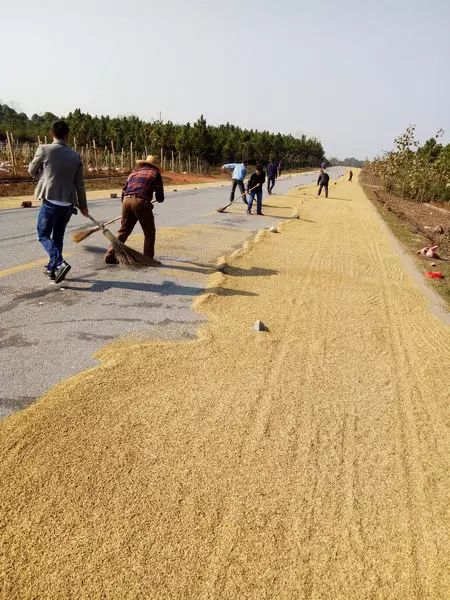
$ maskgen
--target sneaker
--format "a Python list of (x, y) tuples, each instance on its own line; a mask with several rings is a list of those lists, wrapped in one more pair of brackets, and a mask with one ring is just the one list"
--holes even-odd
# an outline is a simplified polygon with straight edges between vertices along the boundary
[(47, 268), (46, 267), (43, 271), (44, 275), (45, 275), (51, 280), (55, 280), (55, 271)]
[(252, 215), (251, 210), (247, 210), (247, 214), (251, 215), (251, 213)]
[(257, 212), (257, 215), (262, 216), (263, 216), (265, 215), (261, 212)]
[(69, 271), (70, 271), (71, 267), (67, 262), (63, 261), (55, 270), (55, 283), (59, 283), (64, 280)]

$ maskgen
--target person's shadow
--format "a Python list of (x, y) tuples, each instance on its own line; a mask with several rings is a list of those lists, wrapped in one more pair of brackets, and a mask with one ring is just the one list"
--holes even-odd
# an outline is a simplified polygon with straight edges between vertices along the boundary
[[(262, 277), (267, 276), (276, 275), (279, 271), (260, 267), (252, 267), (248, 270), (227, 265), (225, 268), (219, 268), (216, 264), (198, 262), (194, 261), (177, 259), (169, 256), (162, 256), (158, 258), (163, 262), (158, 270), (170, 270), (192, 272), (208, 275), (220, 270), (221, 272), (231, 276), (258, 276)], [(103, 254), (105, 250), (97, 246), (85, 245), (84, 250), (93, 254)], [(112, 268), (101, 263), (100, 270)], [(69, 281), (77, 281), (77, 279), (72, 279)], [(163, 261), (168, 261), (167, 263)]]
[[(171, 269), (179, 271), (196, 272), (202, 274), (208, 275), (218, 271), (234, 277), (243, 277), (254, 276), (263, 277), (276, 275), (278, 272), (277, 270), (260, 267), (252, 267), (249, 269), (239, 268), (226, 264), (222, 266), (218, 266), (214, 264), (202, 263), (193, 261), (189, 261), (174, 259), (168, 257), (165, 259), (176, 264), (164, 264), (160, 267), (163, 269)], [(164, 262), (164, 257), (161, 258)]]
[[(139, 292), (153, 293), (163, 297), (172, 295), (177, 296), (196, 296), (201, 294), (206, 291), (221, 296), (234, 296), (238, 295), (245, 296), (257, 296), (257, 294), (248, 291), (231, 289), (223, 287), (218, 287), (208, 288), (193, 286), (186, 286), (170, 281), (166, 280), (159, 284), (153, 283), (126, 281), (104, 280), (96, 280), (84, 278), (74, 278), (64, 284), (64, 288), (72, 290), (77, 290), (81, 292), (96, 293), (102, 293), (111, 289), (124, 289)], [(72, 284), (72, 282), (86, 283), (90, 283), (91, 287), (77, 286)]]
[[(169, 280), (165, 280), (161, 283), (154, 283), (130, 281), (92, 279), (99, 272), (111, 268), (105, 265), (96, 269), (82, 277), (76, 277), (65, 280), (61, 286), (68, 290), (72, 290), (83, 293), (102, 293), (112, 289), (126, 289), (131, 291), (153, 293), (165, 298), (169, 295), (194, 297), (206, 292), (222, 296), (242, 296), (253, 297), (259, 295), (253, 292), (223, 287), (214, 287), (181, 285)], [(279, 271), (260, 267), (252, 267), (248, 269), (241, 268), (226, 264), (221, 266), (190, 261), (184, 261), (167, 257), (169, 261), (183, 264), (162, 264), (160, 269), (183, 271), (209, 275), (215, 272), (220, 272), (232, 277), (264, 277), (276, 275)], [(53, 296), (56, 300), (58, 295), (54, 296), (55, 291), (59, 291), (60, 286), (56, 285), (17, 295), (14, 299), (0, 307), (0, 314), (5, 313), (15, 308), (20, 304), (29, 301)], [(91, 246), (86, 248), (89, 252), (100, 253), (97, 247)], [(74, 297), (72, 304), (77, 304), (76, 296)], [(80, 285), (75, 283), (90, 284), (90, 286)]]

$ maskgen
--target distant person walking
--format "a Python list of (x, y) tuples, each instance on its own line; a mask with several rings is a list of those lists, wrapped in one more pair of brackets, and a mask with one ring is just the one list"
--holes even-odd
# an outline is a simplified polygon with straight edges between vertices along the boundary
[(49, 257), (49, 261), (44, 270), (44, 274), (56, 283), (62, 282), (72, 267), (63, 258), (63, 244), (66, 227), (72, 215), (77, 213), (77, 207), (85, 217), (89, 214), (87, 205), (81, 156), (67, 145), (69, 130), (68, 125), (63, 121), (56, 121), (53, 125), (51, 131), (53, 138), (53, 143), (39, 146), (33, 159), (27, 170), (33, 178), (38, 179), (35, 195), (42, 203), (38, 214), (37, 225), (37, 236), (39, 240)]
[(274, 188), (276, 179), (278, 175), (278, 166), (276, 162), (269, 161), (267, 165), (267, 190), (269, 194), (271, 194), (273, 189)]
[(244, 180), (246, 175), (248, 162), (246, 160), (241, 163), (229, 163), (222, 166), (222, 171), (232, 171), (232, 187), (230, 195), (230, 202), (234, 201), (236, 187), (239, 187), (242, 197), (244, 203), (247, 204), (245, 192)]
[(277, 168), (278, 174), (277, 172), (278, 177), (280, 177), (282, 172), (282, 164), (280, 160), (277, 164)]
[(351, 182), (353, 177), (353, 173), (352, 170), (350, 170), (349, 175), (349, 180), (347, 181)]
[[(118, 240), (124, 243), (132, 232), (137, 222), (139, 222), (144, 233), (144, 247), (143, 254), (149, 258), (149, 265), (157, 266), (162, 263), (154, 259), (155, 240), (156, 234), (152, 200), (155, 193), (156, 202), (163, 203), (164, 197), (163, 180), (159, 169), (156, 164), (157, 160), (153, 155), (149, 155), (145, 160), (136, 160), (136, 169), (131, 172), (122, 191), (122, 213), (121, 226), (117, 233)], [(111, 246), (105, 256), (105, 264), (119, 264)]]
[(262, 207), (263, 187), (265, 180), (265, 173), (263, 169), (262, 165), (256, 165), (256, 170), (251, 176), (247, 184), (247, 191), (250, 196), (248, 203), (248, 208), (247, 213), (250, 214), (255, 196), (257, 200), (257, 215), (262, 215)]
[(330, 178), (328, 174), (324, 169), (321, 169), (320, 174), (318, 178), (317, 185), (319, 186), (318, 195), (319, 197), (321, 194), (323, 188), (325, 191), (325, 197), (328, 198), (328, 192), (329, 180)]

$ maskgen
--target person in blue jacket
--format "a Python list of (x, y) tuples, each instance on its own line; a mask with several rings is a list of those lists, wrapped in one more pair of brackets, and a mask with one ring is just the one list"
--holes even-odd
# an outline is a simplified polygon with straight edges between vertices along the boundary
[(248, 162), (245, 160), (240, 163), (229, 163), (222, 166), (222, 171), (232, 171), (232, 187), (230, 195), (230, 202), (234, 201), (236, 187), (239, 187), (242, 197), (244, 203), (247, 204), (246, 193), (244, 184), (244, 180), (246, 175)]

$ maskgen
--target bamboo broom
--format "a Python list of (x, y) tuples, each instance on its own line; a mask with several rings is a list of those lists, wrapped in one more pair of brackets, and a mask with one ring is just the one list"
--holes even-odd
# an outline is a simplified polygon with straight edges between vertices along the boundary
[(121, 242), (102, 224), (97, 221), (89, 214), (87, 216), (102, 232), (111, 244), (116, 258), (119, 264), (125, 266), (134, 268), (142, 266), (150, 266), (154, 261), (148, 257), (145, 256), (139, 252), (127, 246)]
[(221, 213), (225, 211), (236, 199), (238, 200), (242, 198), (248, 194), (246, 193), (248, 193), (260, 186), (262, 184), (257, 184), (257, 185), (253, 187), (249, 190), (243, 194), (242, 194), (237, 198), (227, 204), (221, 208), (217, 209), (217, 212)]
[[(72, 233), (72, 239), (75, 243), (79, 243), (84, 240), (92, 234), (97, 232), (101, 230), (101, 226), (95, 226), (85, 229), (79, 229)], [(118, 216), (103, 223), (102, 226), (108, 225), (121, 219), (121, 216)]]
[[(84, 228), (79, 229), (72, 233), (72, 239), (75, 243), (79, 243), (84, 240), (92, 234), (97, 232), (101, 230), (101, 226), (94, 226), (96, 227)], [(121, 216), (118, 216), (103, 223), (102, 226), (108, 225), (117, 221), (121, 219)], [(154, 199), (150, 204), (155, 204)]]

